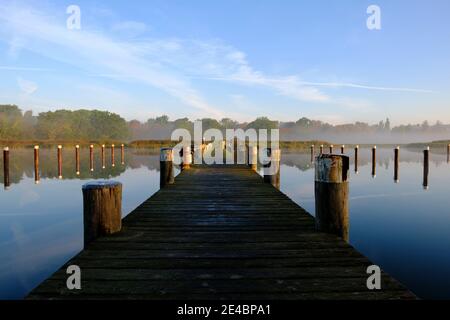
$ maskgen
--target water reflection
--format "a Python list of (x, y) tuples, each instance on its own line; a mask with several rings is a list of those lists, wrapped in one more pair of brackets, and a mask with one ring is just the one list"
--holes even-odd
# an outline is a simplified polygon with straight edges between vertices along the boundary
[[(123, 183), (123, 211), (125, 215), (159, 189), (159, 151), (129, 150), (107, 149), (96, 148), (80, 147), (77, 155), (76, 148), (62, 147), (60, 167), (57, 148), (40, 148), (37, 170), (33, 149), (12, 149), (9, 154), (8, 178), (1, 169), (0, 184), (9, 179), (10, 190), (0, 190), (0, 291), (0, 298), (21, 298), (83, 248), (82, 204), (81, 187), (87, 180), (112, 178)], [(423, 150), (412, 151), (401, 148), (397, 162), (394, 149), (378, 148), (373, 162), (371, 148), (359, 148), (355, 162), (355, 149), (345, 148), (352, 165), (359, 173), (350, 176), (350, 221), (349, 242), (365, 255), (410, 288), (422, 298), (450, 298), (450, 222), (448, 188), (450, 173), (446, 152), (429, 154), (429, 166), (425, 167)], [(311, 149), (301, 153), (282, 150), (279, 183), (282, 191), (313, 215), (315, 211), (314, 196), (314, 165), (311, 161)], [(376, 164), (377, 179), (372, 179), (372, 163)], [(424, 185), (431, 187), (426, 193), (423, 189)], [(261, 166), (258, 171), (263, 175)]]
[[(394, 149), (378, 148), (376, 152), (376, 179), (372, 179), (372, 148), (359, 148), (357, 173), (350, 176), (350, 227), (349, 242), (359, 251), (407, 286), (421, 298), (450, 298), (450, 222), (448, 183), (450, 176), (450, 167), (447, 163), (447, 153), (430, 152), (428, 167), (422, 150), (414, 150), (400, 149), (397, 170)], [(310, 162), (310, 151), (301, 154), (284, 152), (281, 163), (281, 190), (313, 215), (315, 211), (314, 194), (314, 171)], [(356, 163), (354, 150), (347, 150), (354, 167)], [(423, 190), (423, 186), (429, 186), (429, 190)]]

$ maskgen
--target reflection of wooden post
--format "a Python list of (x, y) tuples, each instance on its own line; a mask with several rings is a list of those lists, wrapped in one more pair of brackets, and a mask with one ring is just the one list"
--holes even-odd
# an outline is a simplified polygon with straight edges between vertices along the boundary
[(375, 178), (376, 176), (376, 148), (378, 147), (374, 146), (372, 149), (372, 177)]
[(121, 231), (121, 213), (122, 191), (122, 183), (111, 181), (106, 181), (104, 182), (93, 182), (85, 184), (82, 188), (83, 196), (83, 204), (84, 210), (83, 214), (84, 218), (84, 246), (99, 236), (104, 235), (109, 235)]
[(37, 145), (35, 146), (34, 147), (34, 169), (35, 183), (38, 184), (40, 180), (39, 167), (39, 146)]
[(428, 147), (423, 151), (424, 155), (424, 162), (423, 181), (423, 186), (425, 190), (428, 190), (429, 188), (428, 178), (429, 174), (429, 157), (430, 147)]
[(359, 147), (358, 144), (355, 148), (355, 157), (354, 161), (355, 169), (355, 173), (358, 174), (358, 157)]
[(399, 183), (399, 152), (400, 148), (401, 147), (397, 146), (394, 151), (394, 179), (395, 183)]
[(162, 188), (168, 185), (169, 184), (173, 184), (174, 182), (173, 163), (173, 149), (171, 148), (161, 148), (160, 151), (160, 188)]
[(57, 151), (58, 170), (58, 178), (61, 179), (62, 179), (62, 147), (63, 146), (59, 145)]
[(334, 153), (333, 152), (333, 150), (334, 146), (332, 145), (330, 145), (329, 150), (330, 154)]
[(249, 146), (249, 166), (253, 169), (251, 170), (257, 171), (258, 155), (258, 148), (255, 144), (255, 146)]
[(76, 167), (76, 175), (80, 175), (80, 147), (81, 146), (77, 145), (75, 147), (75, 151)]
[(341, 154), (345, 154), (345, 145), (342, 145), (341, 148)]
[(315, 147), (314, 145), (311, 145), (311, 162), (313, 162), (314, 161)]
[(267, 155), (270, 160), (267, 164), (264, 164), (264, 182), (272, 184), (275, 187), (279, 189), (280, 187), (280, 169), (281, 151), (282, 150), (278, 149), (267, 148)]
[(105, 146), (104, 143), (101, 147), (101, 157), (102, 165), (102, 169), (105, 169), (106, 165), (105, 164)]
[(320, 153), (318, 154), (323, 154), (323, 145), (320, 145)]
[(347, 241), (349, 232), (349, 219), (348, 214), (349, 208), (348, 204), (349, 186), (349, 157), (340, 155), (327, 155), (323, 154), (316, 158), (315, 171), (315, 195), (316, 213), (315, 218), (317, 230), (338, 235)]
[(125, 162), (124, 159), (125, 153), (124, 148), (124, 144), (121, 144), (121, 163), (123, 166)]
[(5, 147), (3, 150), (3, 160), (4, 178), (4, 188), (7, 189), (8, 189), (10, 185), (9, 168), (9, 155), (10, 151), (8, 147)]
[(89, 148), (90, 158), (90, 171), (93, 172), (94, 170), (94, 155), (93, 150), (94, 146), (92, 145), (91, 144)]

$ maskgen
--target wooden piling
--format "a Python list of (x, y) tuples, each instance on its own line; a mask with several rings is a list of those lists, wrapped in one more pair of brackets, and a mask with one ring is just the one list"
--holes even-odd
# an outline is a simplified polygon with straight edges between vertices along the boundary
[(105, 147), (104, 143), (101, 147), (101, 155), (102, 169), (105, 169), (106, 168), (105, 159)]
[(376, 151), (377, 147), (375, 145), (372, 149), (372, 177), (375, 178), (376, 176)]
[(311, 163), (314, 162), (315, 149), (315, 145), (311, 145)]
[(266, 148), (267, 155), (270, 160), (268, 163), (264, 164), (264, 182), (272, 184), (272, 185), (278, 189), (280, 188), (280, 166), (281, 154), (281, 150), (279, 149)]
[(174, 183), (173, 160), (173, 149), (171, 148), (161, 148), (160, 151), (160, 188), (162, 188), (168, 185), (168, 184), (172, 184)]
[(37, 185), (40, 181), (39, 164), (39, 146), (37, 145), (35, 146), (34, 147), (34, 174), (35, 182)]
[(423, 188), (426, 190), (430, 189), (429, 188), (429, 184), (428, 180), (429, 174), (429, 158), (430, 148), (429, 146), (423, 151), (424, 155), (423, 180)]
[(323, 147), (325, 146), (321, 145), (320, 144), (320, 149), (319, 154), (323, 154)]
[(345, 154), (345, 145), (342, 145), (341, 148), (341, 154)]
[(111, 146), (111, 166), (114, 167), (115, 167), (115, 146), (113, 143)]
[(255, 145), (251, 146), (249, 146), (249, 166), (253, 169), (251, 170), (257, 171), (258, 157), (258, 147)]
[(81, 146), (77, 145), (75, 147), (75, 157), (76, 163), (75, 167), (76, 171), (76, 175), (80, 175), (80, 147)]
[(448, 144), (447, 149), (447, 163), (450, 163), (450, 144)]
[(400, 148), (401, 147), (397, 146), (394, 151), (394, 179), (395, 183), (399, 183), (399, 154)]
[(63, 178), (62, 167), (62, 146), (60, 145), (58, 145), (57, 149), (57, 153), (58, 171), (58, 178), (61, 179)]
[(182, 151), (182, 159), (181, 168), (182, 170), (189, 169), (192, 163), (192, 158), (191, 147), (189, 146), (183, 146)]
[(359, 161), (358, 157), (359, 149), (359, 145), (357, 145), (354, 150), (354, 170), (357, 175), (358, 173), (358, 161)]
[(84, 238), (84, 244), (85, 246), (93, 240), (102, 235), (109, 235), (121, 231), (121, 213), (122, 191), (122, 184), (114, 181), (96, 181), (85, 184), (82, 188), (83, 196)]
[(335, 146), (331, 145), (329, 147), (329, 153), (332, 154), (333, 154), (333, 151), (334, 147)]
[(93, 172), (94, 170), (94, 155), (93, 150), (94, 146), (92, 145), (91, 144), (89, 148), (90, 160), (90, 171)]
[(124, 161), (125, 157), (124, 144), (121, 144), (121, 164), (124, 165), (125, 163), (125, 159)]
[(317, 230), (338, 235), (348, 242), (349, 222), (348, 212), (349, 210), (348, 202), (349, 190), (349, 157), (340, 155), (327, 155), (323, 154), (316, 158), (315, 171), (315, 197), (316, 213), (315, 217)]
[(8, 147), (5, 147), (3, 150), (3, 161), (4, 179), (4, 188), (7, 189), (9, 188), (10, 184), (9, 167), (9, 163), (10, 151)]

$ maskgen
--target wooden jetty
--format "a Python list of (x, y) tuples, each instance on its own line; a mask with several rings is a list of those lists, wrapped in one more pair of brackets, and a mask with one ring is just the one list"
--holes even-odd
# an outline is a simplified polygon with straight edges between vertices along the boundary
[[(122, 230), (117, 234), (101, 237), (88, 244), (86, 248), (30, 293), (29, 299), (237, 299), (415, 299), (414, 295), (389, 275), (382, 273), (380, 290), (368, 290), (366, 283), (368, 275), (366, 268), (374, 264), (339, 237), (316, 231), (314, 218), (272, 185), (264, 182), (262, 177), (245, 165), (193, 166), (176, 177), (175, 183), (161, 189), (122, 220)], [(66, 270), (71, 264), (81, 267), (81, 290), (68, 290), (66, 284), (68, 276)]]

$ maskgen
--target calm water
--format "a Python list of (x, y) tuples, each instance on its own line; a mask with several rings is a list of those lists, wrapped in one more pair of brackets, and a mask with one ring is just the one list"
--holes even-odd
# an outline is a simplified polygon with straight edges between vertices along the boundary
[[(135, 150), (127, 150), (124, 165), (120, 164), (120, 151), (116, 150), (116, 167), (111, 167), (109, 152), (106, 152), (106, 168), (103, 169), (97, 153), (94, 172), (89, 171), (88, 149), (81, 150), (81, 174), (76, 176), (74, 152), (68, 149), (63, 150), (63, 178), (59, 180), (55, 149), (41, 149), (40, 184), (34, 184), (33, 149), (13, 149), (10, 156), (10, 186), (8, 190), (0, 190), (0, 299), (20, 299), (83, 248), (82, 201), (81, 186), (89, 180), (106, 178), (123, 182), (123, 214), (126, 214), (159, 189), (159, 155)], [(360, 149), (359, 174), (352, 172), (350, 186), (350, 243), (370, 259), (407, 286), (422, 298), (450, 298), (450, 195), (447, 184), (450, 180), (450, 166), (445, 155), (431, 153), (429, 189), (424, 191), (422, 153), (401, 150), (400, 183), (393, 183), (393, 150), (378, 149), (376, 179), (371, 175), (370, 150)], [(281, 190), (314, 215), (314, 172), (309, 153), (290, 153), (284, 152), (282, 156), (281, 177)], [(0, 171), (0, 181), (3, 185), (3, 170)]]

